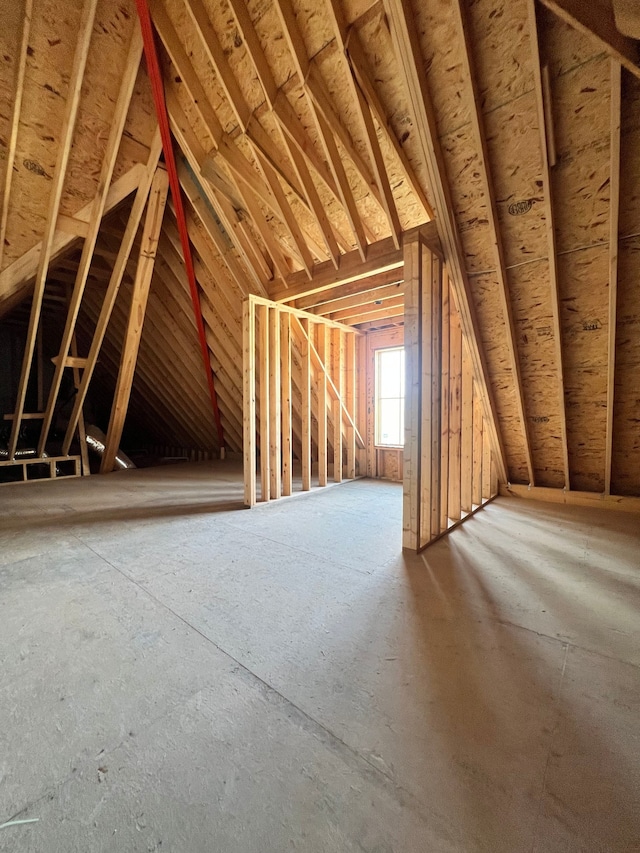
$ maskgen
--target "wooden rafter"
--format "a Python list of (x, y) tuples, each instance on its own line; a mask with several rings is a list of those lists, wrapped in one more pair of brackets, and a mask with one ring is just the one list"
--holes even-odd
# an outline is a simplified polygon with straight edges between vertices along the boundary
[(352, 99), (356, 103), (358, 115), (364, 134), (370, 160), (372, 164), (379, 197), (391, 231), (391, 235), (395, 237), (397, 248), (400, 248), (401, 227), (395, 203), (374, 125), (372, 115), (363, 92), (352, 74), (350, 65), (345, 52), (348, 35), (348, 29), (339, 0), (327, 0), (327, 6), (336, 39), (341, 51), (344, 66), (351, 91)]
[(101, 473), (106, 473), (112, 470), (122, 434), (132, 386), (148, 296), (155, 260), (158, 241), (168, 193), (168, 176), (164, 168), (157, 168), (149, 195), (136, 275), (131, 296), (131, 304), (109, 424), (105, 444), (105, 449), (101, 464)]
[(8, 447), (8, 454), (10, 459), (14, 458), (21, 423), (41, 309), (62, 193), (81, 93), (82, 84), (93, 28), (97, 0), (85, 0), (82, 12), (72, 70), (70, 75), (67, 100), (61, 129), (57, 160), (50, 193), (48, 212), (34, 289), (26, 342), (18, 388), (17, 399)]
[[(495, 261), (495, 273), (498, 283), (500, 301), (504, 317), (509, 363), (513, 378), (516, 406), (524, 443), (529, 481), (531, 485), (535, 485), (535, 478), (530, 436), (524, 398), (524, 391), (517, 347), (517, 341), (507, 273), (497, 208), (478, 89), (472, 51), (472, 41), (469, 34), (463, 0), (456, 0), (453, 9), (462, 47), (461, 55), (464, 76), (468, 82), (467, 91), (469, 112), (475, 145), (478, 155), (477, 166), (481, 181), (488, 224)], [(562, 411), (562, 419), (564, 423), (564, 405)], [(564, 431), (566, 447), (566, 425)], [(560, 377), (563, 370), (560, 365)]]
[(138, 188), (113, 268), (98, 320), (95, 327), (85, 369), (82, 376), (62, 446), (63, 456), (68, 453), (100, 352), (113, 309), (129, 260), (134, 241), (145, 207), (161, 151), (160, 134), (156, 131), (144, 174)]
[(571, 489), (566, 416), (560, 311), (556, 237), (554, 223), (552, 189), (549, 157), (547, 124), (545, 110), (545, 104), (536, 12), (535, 7), (535, 0), (528, 0), (529, 25), (533, 72), (542, 165), (542, 173), (544, 197), (545, 225), (547, 236), (551, 304), (554, 329), (554, 346), (558, 383), (558, 400), (560, 419), (565, 488)]
[(603, 0), (603, 2), (585, 2), (585, 0), (539, 0), (542, 4), (553, 12), (564, 21), (597, 41), (600, 47), (636, 77), (640, 78), (640, 54), (637, 41), (623, 34), (617, 29), (611, 0)]
[(135, 27), (132, 36), (120, 89), (111, 123), (96, 194), (93, 204), (88, 225), (88, 232), (84, 242), (73, 291), (71, 295), (58, 358), (53, 377), (38, 446), (38, 455), (42, 455), (45, 448), (69, 351), (74, 334), (75, 326), (90, 268), (106, 203), (107, 196), (138, 71), (142, 54), (142, 38), (139, 27)]
[(485, 360), (479, 345), (470, 287), (463, 260), (463, 256), (444, 164), (439, 142), (433, 106), (427, 84), (424, 66), (409, 0), (384, 0), (385, 9), (391, 25), (391, 33), (400, 73), (406, 87), (418, 137), (425, 155), (432, 191), (436, 200), (437, 220), (445, 255), (445, 260), (450, 269), (464, 332), (469, 344), (473, 366), (480, 385), (485, 415), (491, 432), (492, 442), (501, 480), (506, 480), (505, 456), (497, 420), (493, 396), (486, 380), (487, 374)]
[(20, 117), (25, 76), (28, 44), (33, 7), (33, 0), (25, 0), (22, 31), (17, 53), (17, 64), (14, 91), (14, 101), (5, 161), (5, 174), (2, 199), (2, 205), (0, 211), (0, 270), (2, 266), (2, 262), (8, 217), (11, 188)]

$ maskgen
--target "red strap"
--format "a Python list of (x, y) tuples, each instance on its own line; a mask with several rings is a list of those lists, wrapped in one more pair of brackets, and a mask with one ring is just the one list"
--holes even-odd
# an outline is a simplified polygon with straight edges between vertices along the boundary
[(199, 338), (200, 344), (218, 436), (219, 447), (222, 451), (225, 446), (224, 436), (212, 371), (209, 359), (209, 351), (205, 333), (199, 296), (181, 191), (173, 149), (165, 98), (163, 81), (154, 36), (154, 31), (147, 0), (135, 0), (140, 22), (147, 67), (153, 94), (171, 192), (175, 207), (176, 217)]

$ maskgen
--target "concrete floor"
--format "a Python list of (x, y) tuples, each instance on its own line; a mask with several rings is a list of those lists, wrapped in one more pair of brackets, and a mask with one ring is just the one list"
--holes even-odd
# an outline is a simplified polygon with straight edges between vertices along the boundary
[(82, 480), (0, 488), (0, 821), (35, 818), (39, 821), (0, 829), (0, 851), (45, 853), (163, 851), (175, 853), (386, 853), (640, 851), (640, 521), (634, 516), (499, 499), (420, 557), (400, 556), (401, 488), (385, 482), (358, 481), (245, 512), (236, 503), (242, 494), (236, 467), (217, 463), (141, 470)]

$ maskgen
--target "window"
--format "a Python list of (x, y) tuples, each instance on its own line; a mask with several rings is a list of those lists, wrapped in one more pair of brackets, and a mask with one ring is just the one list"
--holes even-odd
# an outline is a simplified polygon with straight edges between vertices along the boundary
[(405, 356), (403, 346), (375, 351), (375, 444), (381, 446), (402, 447), (404, 443), (404, 416)]

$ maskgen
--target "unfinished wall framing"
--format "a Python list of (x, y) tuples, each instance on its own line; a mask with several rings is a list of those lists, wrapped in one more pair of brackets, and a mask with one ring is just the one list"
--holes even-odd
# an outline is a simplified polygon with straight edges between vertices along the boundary
[(417, 231), (405, 237), (405, 339), (406, 383), (403, 506), (403, 549), (420, 551), (464, 520), (498, 493), (497, 467), (489, 431), (486, 426), (483, 403), (450, 281), (444, 270), (441, 255)]
[[(347, 326), (252, 295), (245, 300), (243, 315), (244, 425), (244, 498), (246, 507), (291, 495), (294, 489), (293, 465), (295, 456), (300, 462), (302, 491), (310, 490), (313, 480), (320, 487), (326, 486), (330, 477), (335, 482), (356, 478), (363, 464), (364, 443), (358, 423), (357, 352), (358, 332)], [(259, 459), (259, 491), (256, 465)]]

